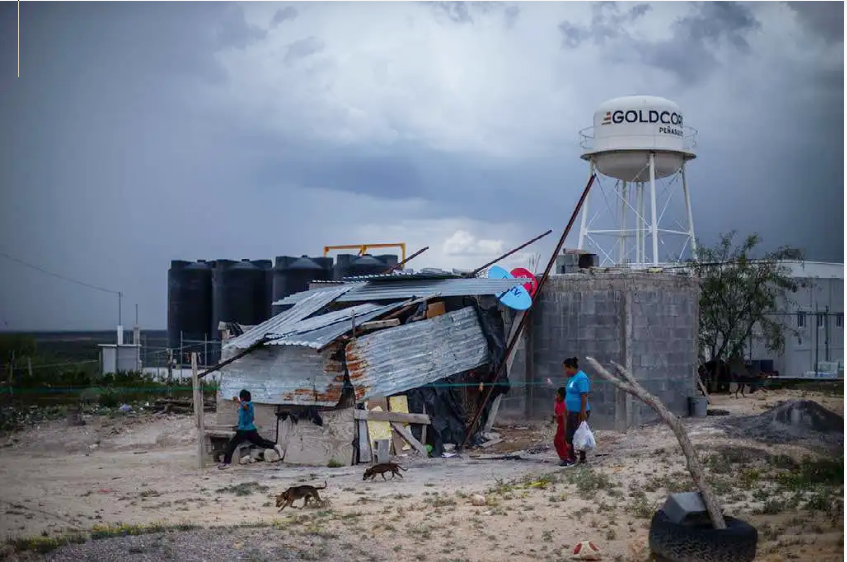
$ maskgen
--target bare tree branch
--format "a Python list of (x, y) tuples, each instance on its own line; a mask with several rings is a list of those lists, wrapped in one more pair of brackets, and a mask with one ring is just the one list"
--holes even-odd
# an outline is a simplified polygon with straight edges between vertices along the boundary
[(703, 466), (685, 430), (677, 416), (671, 413), (658, 398), (650, 393), (640, 385), (631, 373), (617, 363), (611, 363), (627, 382), (622, 381), (606, 369), (592, 357), (586, 357), (587, 361), (594, 369), (596, 373), (619, 389), (636, 397), (656, 411), (662, 420), (669, 425), (679, 442), (687, 462), (687, 467), (695, 484), (699, 489), (714, 528), (719, 530), (726, 529), (726, 524), (719, 504), (706, 478)]

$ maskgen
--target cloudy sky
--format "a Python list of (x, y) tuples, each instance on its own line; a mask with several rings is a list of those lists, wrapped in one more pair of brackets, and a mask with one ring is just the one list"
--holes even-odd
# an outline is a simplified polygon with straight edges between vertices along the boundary
[[(0, 208), (0, 251), (56, 273), (124, 293), (124, 324), (130, 324), (137, 302), (143, 327), (164, 328), (166, 319), (166, 272), (170, 259), (267, 258), (279, 255), (319, 254), (325, 244), (406, 241), (411, 250), (431, 246), (414, 266), (471, 267), (552, 227), (555, 233), (533, 248), (546, 257), (570, 215), (589, 173), (580, 155), (578, 130), (591, 124), (594, 108), (609, 98), (638, 93), (668, 97), (682, 106), (687, 124), (699, 128), (697, 156), (688, 173), (697, 236), (708, 244), (722, 231), (760, 232), (769, 246), (792, 245), (804, 248), (809, 259), (843, 261), (844, 16), (842, 3), (412, 3), (21, 3), (20, 78), (16, 77), (16, 4), (0, 5), (0, 163), (3, 199)], [(107, 329), (117, 322), (117, 297), (63, 281), (0, 258), (0, 329)]]

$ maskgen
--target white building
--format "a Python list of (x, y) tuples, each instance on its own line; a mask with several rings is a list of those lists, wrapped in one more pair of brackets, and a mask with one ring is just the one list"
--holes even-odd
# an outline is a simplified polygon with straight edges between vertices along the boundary
[(785, 326), (785, 349), (780, 357), (767, 350), (761, 342), (754, 342), (745, 357), (752, 360), (772, 360), (774, 369), (783, 376), (792, 377), (813, 376), (816, 371), (824, 373), (840, 371), (843, 377), (844, 341), (844, 263), (807, 262), (786, 262), (796, 279), (805, 281), (807, 286), (788, 296), (793, 303), (786, 303), (773, 314), (781, 318)]

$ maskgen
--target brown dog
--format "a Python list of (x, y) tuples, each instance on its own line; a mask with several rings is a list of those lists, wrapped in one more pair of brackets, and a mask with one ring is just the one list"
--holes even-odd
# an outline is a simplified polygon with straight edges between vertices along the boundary
[(292, 505), (294, 501), (301, 498), (305, 501), (301, 508), (305, 508), (308, 504), (310, 499), (314, 499), (322, 505), (323, 501), (318, 494), (318, 490), (326, 489), (327, 485), (326, 480), (323, 487), (317, 487), (310, 485), (302, 485), (290, 487), (276, 497), (276, 505), (279, 509), (280, 513), (286, 506), (297, 507)]
[(395, 463), (389, 462), (385, 463), (379, 464), (367, 468), (363, 476), (363, 480), (374, 479), (377, 474), (381, 475), (386, 481), (385, 472), (391, 472), (393, 479), (396, 474), (402, 478), (404, 477), (400, 474), (400, 470), (406, 471), (406, 469)]

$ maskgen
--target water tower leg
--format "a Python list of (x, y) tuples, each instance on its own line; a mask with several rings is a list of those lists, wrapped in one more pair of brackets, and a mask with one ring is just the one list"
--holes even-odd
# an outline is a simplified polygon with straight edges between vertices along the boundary
[(691, 251), (691, 258), (696, 261), (697, 258), (697, 246), (693, 222), (693, 216), (690, 198), (690, 194), (687, 185), (685, 163), (683, 162), (681, 170), (682, 180), (682, 184), (687, 214), (689, 235)]
[[(583, 202), (582, 211), (578, 241), (578, 249), (583, 250), (584, 248), (585, 237), (587, 232), (587, 218), (589, 211), (589, 202), (590, 198), (586, 197), (585, 201)], [(594, 164), (592, 161), (589, 167), (589, 178), (595, 173)]]
[(642, 181), (635, 184), (636, 194), (636, 264), (643, 264), (643, 249), (644, 227), (645, 223), (644, 218), (644, 186)]
[(658, 266), (658, 221), (655, 176), (655, 154), (651, 152), (649, 159), (650, 192), (651, 202), (651, 222), (652, 244), (652, 255), (653, 267)]
[(623, 180), (620, 191), (621, 205), (621, 215), (620, 226), (621, 230), (620, 235), (619, 260), (619, 264), (623, 266), (626, 262), (626, 243), (627, 235), (626, 231), (627, 201), (627, 182)]

